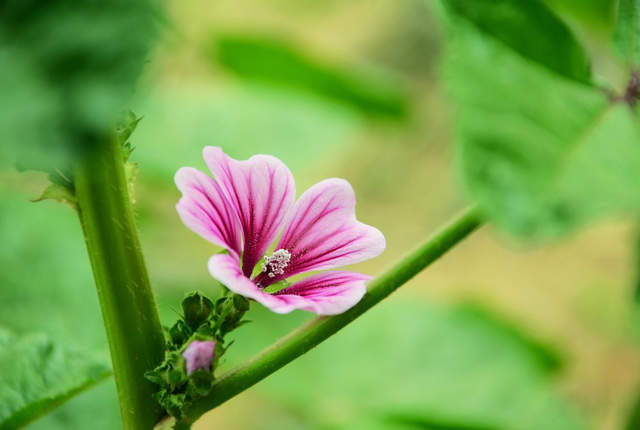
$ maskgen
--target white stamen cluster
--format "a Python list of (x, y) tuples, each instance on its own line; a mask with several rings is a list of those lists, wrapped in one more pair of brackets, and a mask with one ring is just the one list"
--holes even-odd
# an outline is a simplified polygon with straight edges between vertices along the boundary
[(270, 270), (268, 274), (269, 278), (273, 278), (277, 275), (281, 275), (284, 274), (284, 270), (288, 265), (291, 259), (291, 253), (285, 249), (278, 249), (270, 256), (264, 256), (264, 263), (261, 264), (261, 268), (262, 272), (266, 272)]

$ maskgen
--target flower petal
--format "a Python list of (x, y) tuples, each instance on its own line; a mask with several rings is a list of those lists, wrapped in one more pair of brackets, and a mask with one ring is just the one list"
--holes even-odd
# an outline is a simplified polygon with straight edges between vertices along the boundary
[(233, 292), (243, 296), (257, 301), (268, 307), (277, 303), (279, 301), (273, 296), (264, 292), (259, 288), (247, 277), (241, 272), (239, 257), (234, 255), (216, 254), (209, 259), (208, 266), (210, 274), (223, 285)]
[(289, 313), (296, 309), (303, 309), (321, 315), (332, 315), (339, 314), (347, 310), (359, 302), (366, 292), (365, 283), (372, 277), (352, 272), (340, 271), (323, 273), (309, 277), (290, 286), (274, 294), (269, 294), (261, 290), (248, 278), (244, 276), (240, 268), (238, 257), (222, 254), (218, 254), (211, 257), (209, 261), (209, 270), (212, 276), (233, 292), (254, 300), (260, 303), (274, 312), (282, 314)]
[(372, 277), (358, 273), (345, 271), (335, 271), (314, 275), (295, 283), (273, 295), (277, 298), (284, 301), (279, 306), (270, 308), (275, 312), (284, 313), (289, 312), (294, 309), (303, 309), (321, 315), (333, 315), (340, 314), (351, 308), (360, 301), (366, 292), (366, 283)]
[(243, 273), (249, 278), (255, 266), (262, 257), (272, 242), (276, 239), (291, 211), (295, 198), (295, 182), (289, 169), (277, 158), (264, 155), (256, 155), (245, 161), (238, 161), (229, 157), (218, 147), (206, 147), (203, 152), (205, 160), (226, 196), (233, 206), (242, 226), (244, 244), (243, 255)]
[[(385, 239), (380, 230), (357, 221), (355, 213), (355, 194), (350, 184), (343, 179), (329, 179), (316, 184), (302, 194), (296, 203), (291, 217), (276, 249), (286, 249), (291, 255), (291, 260), (285, 270), (284, 278), (300, 273), (315, 270), (334, 268), (363, 261), (378, 256), (385, 248)], [(275, 281), (280, 280), (276, 276)]]
[(183, 195), (176, 207), (181, 219), (186, 226), (197, 234), (215, 244), (240, 255), (241, 247), (240, 225), (234, 210), (218, 185), (210, 176), (194, 168), (186, 167), (178, 170), (175, 176), (175, 183)]

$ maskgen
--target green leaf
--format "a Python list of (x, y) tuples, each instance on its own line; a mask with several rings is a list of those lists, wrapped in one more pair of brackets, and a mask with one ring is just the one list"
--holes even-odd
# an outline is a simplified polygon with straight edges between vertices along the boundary
[(77, 213), (78, 209), (75, 193), (68, 187), (64, 185), (56, 183), (51, 183), (44, 191), (41, 196), (36, 199), (30, 200), (33, 202), (37, 202), (42, 201), (47, 199), (51, 199), (55, 200), (59, 202), (69, 204)]
[(398, 90), (397, 84), (363, 73), (350, 73), (333, 66), (327, 65), (302, 53), (288, 42), (248, 36), (227, 36), (219, 37), (214, 47), (214, 56), (221, 65), (243, 78), (303, 89), (343, 103), (370, 115), (389, 117), (404, 117), (407, 113), (407, 96)]
[[(534, 339), (522, 330), (474, 305), (446, 306), (406, 301), (387, 304), (367, 314), (321, 346), (295, 361), (258, 385), (254, 396), (259, 395), (315, 428), (399, 429), (522, 430), (584, 430), (586, 426), (580, 417), (555, 391), (553, 380), (560, 358), (553, 348)], [(255, 317), (261, 321), (242, 332), (229, 358), (247, 350), (274, 338), (272, 319), (283, 318), (264, 311)]]
[(57, 345), (43, 337), (33, 336), (21, 338), (11, 334), (5, 330), (0, 330), (0, 430), (10, 430), (17, 429), (58, 407), (72, 397), (110, 375), (111, 371), (107, 361), (97, 359), (85, 353)]
[[(511, 234), (539, 238), (560, 236), (605, 216), (640, 210), (640, 141), (631, 111), (624, 105), (613, 104), (603, 91), (560, 76), (537, 63), (533, 63), (500, 41), (474, 26), (459, 21), (455, 29), (454, 42), (448, 67), (448, 83), (459, 107), (459, 154), (465, 186), (484, 212)], [(535, 37), (544, 35), (541, 27)]]
[(614, 46), (617, 54), (631, 66), (636, 66), (640, 65), (640, 0), (619, 0), (614, 35)]
[(483, 34), (479, 37), (491, 38), (525, 58), (564, 76), (582, 82), (591, 81), (590, 61), (587, 55), (567, 26), (544, 4), (537, 0), (442, 0), (454, 21), (454, 25), (471, 25)]

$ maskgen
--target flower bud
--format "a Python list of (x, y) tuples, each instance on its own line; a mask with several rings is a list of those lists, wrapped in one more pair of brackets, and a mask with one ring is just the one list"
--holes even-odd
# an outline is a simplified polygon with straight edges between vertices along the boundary
[(195, 330), (209, 318), (214, 307), (214, 305), (212, 301), (198, 292), (188, 294), (182, 302), (182, 307), (185, 315), (185, 319), (191, 328)]
[(173, 345), (180, 346), (189, 338), (191, 334), (191, 330), (187, 326), (185, 322), (179, 319), (174, 325), (170, 327), (167, 331), (170, 340)]
[(188, 346), (182, 354), (185, 360), (187, 375), (191, 375), (195, 370), (202, 370), (211, 371), (212, 363), (215, 357), (215, 351), (216, 341), (203, 341), (193, 340)]

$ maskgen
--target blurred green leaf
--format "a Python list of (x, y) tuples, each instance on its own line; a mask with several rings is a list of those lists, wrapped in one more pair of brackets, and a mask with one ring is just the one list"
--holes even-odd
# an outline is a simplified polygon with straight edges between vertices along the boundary
[(146, 56), (157, 33), (158, 3), (153, 0), (109, 0), (97, 1), (65, 0), (50, 2), (35, 0), (1, 0), (0, 6), (0, 91), (2, 98), (0, 105), (0, 151), (29, 164), (29, 168), (50, 170), (50, 166), (64, 163), (65, 158), (86, 143), (87, 134), (106, 132), (133, 92), (135, 81), (142, 69)]
[[(319, 347), (259, 384), (257, 389), (266, 399), (290, 410), (292, 414), (319, 428), (352, 429), (459, 429), (580, 430), (585, 428), (583, 422), (554, 392), (551, 376), (555, 367), (540, 358), (541, 344), (530, 340), (526, 334), (514, 334), (517, 330), (475, 306), (445, 307), (413, 302), (396, 302), (387, 304), (367, 314)], [(260, 315), (251, 316), (262, 323), (251, 325), (239, 333), (230, 355), (236, 357), (276, 336), (271, 318), (282, 327), (282, 316), (273, 316), (256, 308)], [(302, 315), (286, 316), (287, 322), (294, 326)], [(557, 354), (547, 347), (545, 354), (557, 361)]]
[[(60, 345), (82, 345), (83, 349), (94, 351), (106, 358), (108, 354), (104, 329), (81, 230), (76, 214), (61, 205), (44, 202), (38, 205), (30, 203), (27, 196), (17, 193), (14, 187), (16, 181), (0, 181), (0, 235), (3, 239), (3, 245), (0, 249), (0, 265), (4, 268), (0, 273), (0, 325), (20, 334), (34, 332), (42, 333)], [(121, 425), (115, 385), (109, 381), (86, 391), (27, 427), (31, 430), (82, 430), (90, 427), (95, 430), (117, 430)], [(34, 176), (20, 175), (24, 179)]]
[(614, 35), (614, 46), (618, 54), (629, 66), (636, 66), (640, 65), (640, 0), (619, 0), (618, 5), (616, 23)]
[(589, 58), (567, 26), (544, 4), (537, 0), (443, 0), (455, 25), (469, 25), (478, 30), (480, 38), (492, 38), (525, 58), (564, 76), (582, 82), (589, 82), (591, 75)]
[(30, 336), (22, 338), (11, 334), (7, 330), (0, 329), (0, 430), (11, 430), (19, 428), (54, 409), (75, 395), (110, 375), (111, 371), (108, 361), (95, 358), (89, 354), (60, 346), (43, 337)]
[(122, 421), (119, 413), (118, 398), (114, 378), (109, 379), (71, 399), (59, 408), (34, 422), (27, 427), (28, 430), (117, 430), (122, 429)]
[[(640, 210), (640, 140), (631, 110), (625, 105), (612, 104), (604, 91), (564, 78), (524, 58), (508, 45), (459, 19), (454, 29), (454, 39), (448, 70), (448, 84), (459, 107), (459, 153), (465, 185), (485, 213), (511, 234), (540, 238), (559, 236), (583, 226), (601, 217)], [(531, 21), (531, 37), (544, 37), (546, 30)]]
[(214, 46), (214, 58), (221, 65), (243, 78), (303, 89), (348, 105), (369, 115), (391, 117), (404, 117), (407, 112), (407, 97), (398, 85), (363, 73), (350, 73), (333, 66), (326, 65), (307, 56), (287, 42), (247, 36), (229, 36), (218, 37)]

